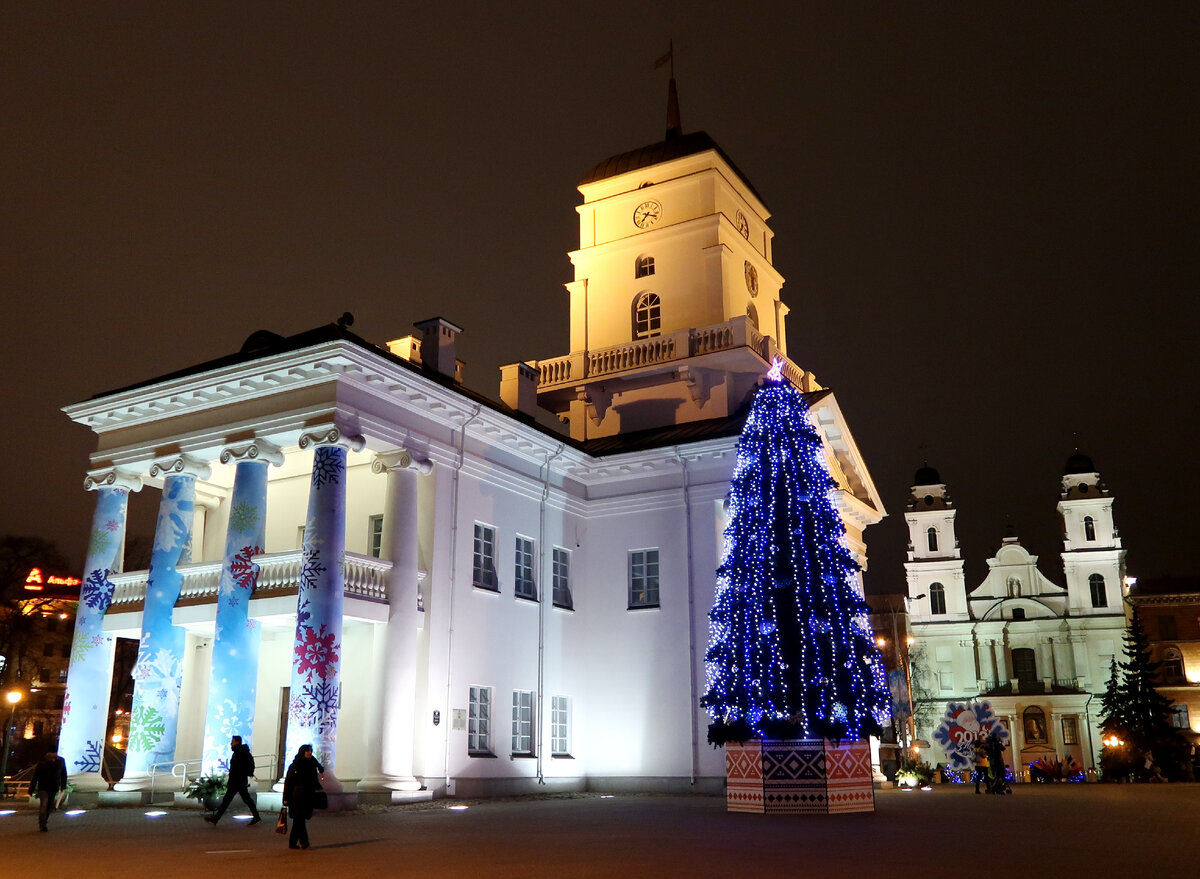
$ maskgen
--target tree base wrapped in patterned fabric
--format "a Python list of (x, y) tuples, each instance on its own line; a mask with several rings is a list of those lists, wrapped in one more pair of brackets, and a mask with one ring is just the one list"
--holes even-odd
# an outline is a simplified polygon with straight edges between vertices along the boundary
[(834, 743), (826, 739), (801, 739), (779, 740), (762, 739), (726, 744), (727, 810), (732, 812), (818, 814), (874, 811), (874, 793), (869, 744), (864, 741)]

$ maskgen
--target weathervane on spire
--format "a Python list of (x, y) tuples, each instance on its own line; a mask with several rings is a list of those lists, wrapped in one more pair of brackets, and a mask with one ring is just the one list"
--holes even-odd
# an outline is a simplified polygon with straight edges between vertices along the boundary
[(682, 130), (676, 84), (674, 74), (673, 39), (669, 41), (669, 51), (655, 61), (655, 70), (666, 64), (670, 63), (670, 75), (668, 97), (667, 126), (666, 138), (671, 139), (682, 135)]

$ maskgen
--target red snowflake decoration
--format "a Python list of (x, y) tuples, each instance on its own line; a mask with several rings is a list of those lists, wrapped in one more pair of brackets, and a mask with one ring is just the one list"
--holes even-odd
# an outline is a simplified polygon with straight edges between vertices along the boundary
[(230, 569), (233, 581), (240, 588), (251, 591), (255, 588), (259, 569), (251, 561), (253, 556), (262, 552), (261, 548), (246, 546), (234, 557), (230, 564)]
[(295, 653), (299, 661), (297, 671), (302, 674), (312, 671), (322, 678), (329, 677), (339, 658), (337, 651), (340, 647), (336, 642), (336, 637), (334, 633), (325, 634), (325, 625), (321, 624), (320, 633), (310, 627), (304, 628), (304, 640), (296, 645)]

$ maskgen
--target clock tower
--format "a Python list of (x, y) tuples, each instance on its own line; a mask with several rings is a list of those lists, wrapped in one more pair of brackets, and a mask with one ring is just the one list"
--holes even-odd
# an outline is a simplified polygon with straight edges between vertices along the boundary
[[(773, 266), (770, 214), (761, 196), (713, 139), (704, 132), (683, 134), (677, 123), (669, 126), (665, 140), (608, 158), (584, 175), (579, 185), (579, 248), (569, 254), (576, 276), (566, 286), (570, 296), (570, 355), (529, 364), (537, 373), (537, 403), (569, 424), (572, 438), (584, 440), (734, 415), (745, 405), (774, 356), (787, 358), (786, 308), (779, 296), (785, 280)], [(787, 359), (783, 371), (803, 392), (821, 389), (814, 377)]]

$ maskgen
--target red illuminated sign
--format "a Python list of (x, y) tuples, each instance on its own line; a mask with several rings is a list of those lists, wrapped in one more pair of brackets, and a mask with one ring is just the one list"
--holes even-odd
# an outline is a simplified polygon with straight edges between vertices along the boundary
[(31, 569), (25, 580), (24, 588), (29, 591), (41, 591), (48, 585), (53, 586), (76, 587), (82, 585), (82, 580), (75, 577), (66, 577), (54, 575), (45, 575), (39, 567)]

